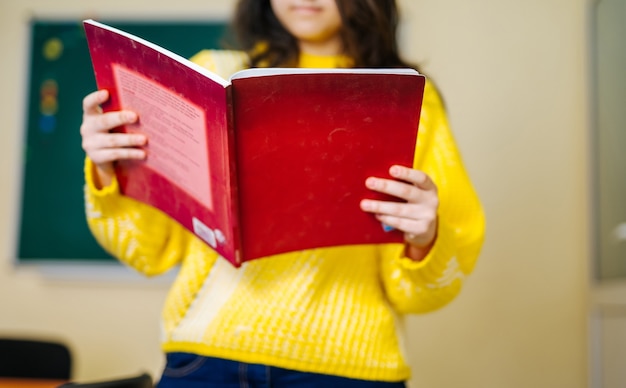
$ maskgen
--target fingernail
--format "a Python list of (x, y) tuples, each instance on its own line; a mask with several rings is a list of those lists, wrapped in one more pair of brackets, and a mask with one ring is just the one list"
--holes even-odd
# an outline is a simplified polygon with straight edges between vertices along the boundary
[(386, 224), (382, 223), (381, 222), (382, 227), (385, 232), (389, 232), (393, 230), (395, 230), (395, 228)]
[(390, 169), (390, 174), (395, 177), (399, 176), (400, 174), (400, 169), (396, 166), (392, 166)]

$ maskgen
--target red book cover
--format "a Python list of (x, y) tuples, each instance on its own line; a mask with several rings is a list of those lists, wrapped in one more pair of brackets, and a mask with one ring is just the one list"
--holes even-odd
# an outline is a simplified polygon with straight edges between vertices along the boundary
[(359, 203), (362, 198), (392, 199), (368, 190), (364, 182), (368, 176), (388, 177), (388, 168), (393, 164), (412, 166), (425, 78), (413, 69), (249, 69), (237, 73), (227, 80), (181, 57), (147, 41), (92, 20), (86, 20), (84, 24), (98, 88), (109, 90), (111, 97), (103, 109), (107, 111), (125, 109), (136, 111), (140, 118), (137, 124), (124, 127), (121, 131), (146, 133), (149, 138), (146, 161), (117, 162), (116, 172), (122, 193), (160, 209), (203, 240), (235, 266), (251, 260), (291, 251), (340, 245), (400, 242), (403, 234), (396, 231), (385, 232), (373, 215), (360, 211)]

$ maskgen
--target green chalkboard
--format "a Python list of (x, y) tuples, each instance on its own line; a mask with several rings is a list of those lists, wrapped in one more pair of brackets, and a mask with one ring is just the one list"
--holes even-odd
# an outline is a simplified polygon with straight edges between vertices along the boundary
[[(87, 45), (81, 21), (59, 21), (33, 20), (30, 25), (31, 37), (29, 82), (26, 106), (26, 126), (24, 139), (22, 189), (18, 251), (18, 262), (52, 261), (114, 261), (98, 244), (88, 230), (85, 219), (83, 190), (83, 163), (85, 155), (82, 149), (79, 129), (82, 118), (82, 98), (96, 88)], [(189, 57), (204, 48), (219, 48), (228, 40), (226, 23), (210, 21), (129, 21), (101, 20), (104, 22), (156, 43), (184, 57)]]

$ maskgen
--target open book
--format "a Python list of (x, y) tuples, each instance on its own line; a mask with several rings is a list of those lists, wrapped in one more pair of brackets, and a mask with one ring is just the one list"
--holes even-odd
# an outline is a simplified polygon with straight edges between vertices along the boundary
[(110, 90), (110, 100), (102, 107), (105, 111), (128, 109), (138, 113), (140, 122), (118, 130), (145, 133), (149, 139), (146, 161), (121, 161), (116, 164), (116, 173), (123, 194), (160, 209), (203, 240), (236, 267), (250, 260), (291, 251), (340, 245), (402, 242), (401, 232), (384, 230), (374, 216), (360, 210), (359, 203), (362, 198), (397, 200), (368, 190), (364, 183), (368, 176), (388, 177), (388, 169), (393, 164), (412, 166), (425, 79), (413, 69), (293, 69), (281, 68), (244, 70), (225, 79), (159, 46), (93, 20), (85, 20), (84, 25), (98, 88)]

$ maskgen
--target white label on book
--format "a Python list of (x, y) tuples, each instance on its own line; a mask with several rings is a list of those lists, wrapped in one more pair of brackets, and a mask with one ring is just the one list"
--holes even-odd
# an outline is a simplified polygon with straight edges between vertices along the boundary
[(215, 232), (201, 221), (195, 217), (193, 217), (192, 220), (193, 225), (194, 233), (208, 243), (211, 247), (216, 248), (217, 246), (217, 240)]

